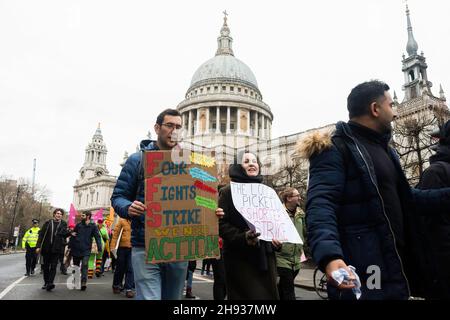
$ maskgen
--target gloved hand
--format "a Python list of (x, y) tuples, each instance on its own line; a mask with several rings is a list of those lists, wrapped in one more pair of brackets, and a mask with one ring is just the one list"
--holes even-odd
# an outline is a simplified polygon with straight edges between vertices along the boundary
[(259, 244), (259, 240), (258, 237), (259, 237), (261, 233), (258, 232), (258, 233), (253, 230), (248, 230), (245, 235), (246, 240), (248, 245), (253, 246), (257, 245)]

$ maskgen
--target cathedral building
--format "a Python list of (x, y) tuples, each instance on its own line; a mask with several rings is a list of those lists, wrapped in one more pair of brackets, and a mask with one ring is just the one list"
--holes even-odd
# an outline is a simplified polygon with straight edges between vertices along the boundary
[(184, 141), (210, 148), (221, 146), (229, 146), (233, 148), (238, 148), (271, 139), (271, 130), (273, 115), (269, 106), (264, 102), (255, 76), (250, 68), (243, 62), (235, 57), (232, 47), (233, 42), (225, 15), (223, 25), (220, 31), (220, 35), (217, 40), (218, 46), (215, 56), (201, 65), (194, 74), (184, 100), (177, 106), (177, 110), (182, 114), (183, 127), (185, 128)]
[(78, 212), (86, 210), (92, 212), (103, 208), (105, 213), (109, 211), (110, 205), (110, 198), (116, 182), (116, 177), (110, 175), (106, 165), (106, 161), (107, 149), (105, 145), (99, 124), (97, 129), (94, 134), (92, 140), (85, 149), (85, 158), (84, 163), (79, 172), (79, 176), (74, 185), (73, 203)]

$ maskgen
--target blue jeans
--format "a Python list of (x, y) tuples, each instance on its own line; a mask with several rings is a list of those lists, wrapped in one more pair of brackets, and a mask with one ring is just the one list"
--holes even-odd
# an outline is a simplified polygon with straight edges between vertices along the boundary
[(175, 262), (169, 263), (147, 264), (145, 262), (145, 248), (141, 247), (132, 247), (132, 262), (136, 292), (136, 300), (181, 300), (187, 269), (188, 262)]
[(192, 288), (193, 276), (193, 272), (189, 270), (187, 272), (187, 280), (186, 278), (187, 282), (186, 287), (188, 288)]

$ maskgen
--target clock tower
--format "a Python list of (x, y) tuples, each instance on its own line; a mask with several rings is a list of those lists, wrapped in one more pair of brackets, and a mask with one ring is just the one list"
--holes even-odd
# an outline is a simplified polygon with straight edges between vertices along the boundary
[(74, 185), (74, 191), (73, 204), (78, 211), (87, 210), (92, 211), (104, 208), (108, 212), (110, 205), (110, 198), (116, 181), (116, 177), (110, 176), (106, 166), (106, 161), (107, 149), (105, 145), (99, 124), (91, 141), (85, 149), (85, 156), (84, 163), (79, 172), (79, 176)]

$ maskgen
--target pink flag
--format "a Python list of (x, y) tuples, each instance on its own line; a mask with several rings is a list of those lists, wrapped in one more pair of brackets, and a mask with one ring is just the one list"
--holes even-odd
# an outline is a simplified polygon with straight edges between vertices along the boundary
[(69, 214), (68, 220), (68, 224), (69, 228), (74, 228), (76, 224), (75, 221), (77, 213), (76, 209), (74, 208), (73, 204), (71, 204)]
[(97, 222), (99, 220), (104, 220), (103, 217), (103, 208), (99, 209), (101, 210), (98, 210), (94, 216), (93, 220), (95, 221), (93, 222)]

